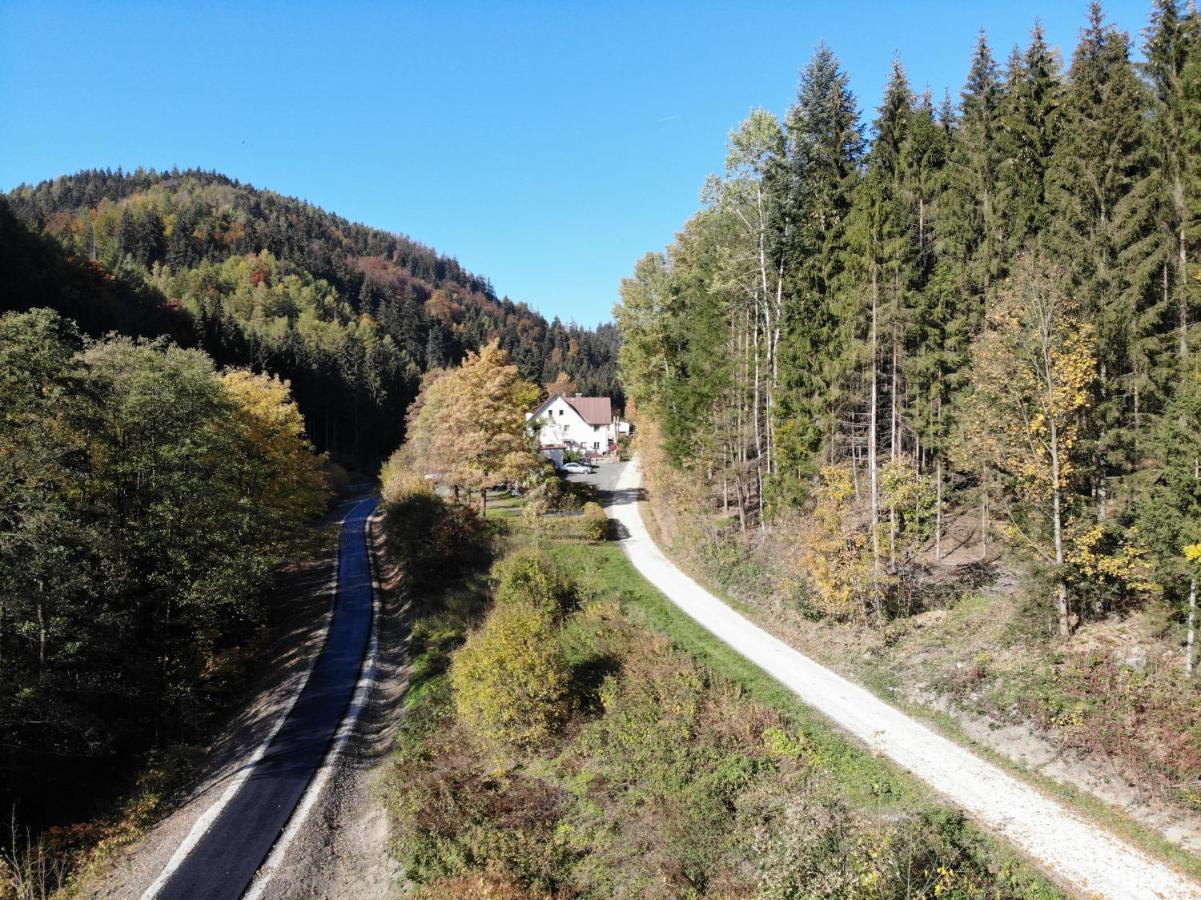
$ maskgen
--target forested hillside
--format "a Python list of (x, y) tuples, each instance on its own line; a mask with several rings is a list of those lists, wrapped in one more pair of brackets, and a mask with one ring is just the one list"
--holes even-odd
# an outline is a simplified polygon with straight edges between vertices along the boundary
[(306, 203), (251, 187), (212, 172), (91, 171), (13, 190), (0, 205), (0, 259), (4, 290), (0, 308), (20, 310), (46, 305), (72, 317), (93, 336), (113, 328), (129, 334), (168, 335), (181, 344), (202, 347), (220, 364), (248, 365), (289, 379), (317, 447), (361, 462), (379, 458), (401, 442), (405, 410), (425, 371), (457, 362), (467, 352), (497, 338), (526, 377), (543, 384), (566, 372), (582, 391), (620, 397), (615, 368), (617, 332), (612, 325), (590, 330), (545, 319), (522, 304), (498, 298), (487, 280), (464, 270), (459, 263), (407, 238), (349, 222)]
[[(803, 70), (796, 101), (782, 118), (758, 108), (730, 134), (726, 171), (706, 184), (703, 206), (666, 251), (644, 257), (621, 289), (622, 378), (641, 423), (652, 489), (679, 518), (663, 524), (728, 583), (801, 615), (881, 625), (946, 601), (948, 577), (995, 577), (998, 554), (1030, 603), (1021, 632), (1065, 637), (1088, 623), (1146, 609), (1146, 628), (1173, 648), (1153, 683), (1181, 732), (1154, 751), (1180, 787), (1198, 771), (1195, 693), (1180, 682), (1195, 666), (1196, 589), (1201, 553), (1201, 361), (1197, 320), (1201, 309), (1201, 16), (1175, 0), (1155, 0), (1137, 62), (1133, 41), (1093, 5), (1065, 69), (1039, 28), (1001, 62), (982, 33), (957, 102), (915, 92), (898, 60), (868, 130), (834, 51), (822, 46)], [(1110, 678), (1110, 717), (1131, 700), (1124, 747), (1146, 741), (1157, 726), (1141, 724), (1151, 687), (1135, 702), (1112, 658), (1101, 651), (1088, 679)], [(1046, 649), (1048, 679), (1066, 684), (1064, 657)], [(1097, 699), (1096, 682), (1045, 715)]]
[(193, 736), (213, 714), (214, 697), (240, 681), (245, 654), (264, 625), (263, 588), (328, 502), (327, 481), (285, 383), (240, 369), (220, 372), (201, 351), (119, 336), (87, 341), (73, 322), (47, 309), (0, 315), (0, 620), (0, 799), (14, 829), (76, 821), (124, 786), (132, 761)]

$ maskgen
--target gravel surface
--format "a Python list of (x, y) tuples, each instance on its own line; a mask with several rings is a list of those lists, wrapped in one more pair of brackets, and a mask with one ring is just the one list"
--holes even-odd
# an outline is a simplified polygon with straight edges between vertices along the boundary
[(794, 692), (801, 700), (868, 745), (910, 771), (978, 821), (1022, 850), (1068, 891), (1076, 895), (1131, 900), (1138, 898), (1201, 898), (1200, 885), (1080, 817), (1058, 803), (892, 707), (864, 689), (820, 665), (747, 620), (678, 569), (651, 540), (641, 517), (637, 501), (641, 477), (637, 461), (616, 471), (615, 493), (607, 512), (617, 522), (623, 548), (637, 569), (685, 613)]

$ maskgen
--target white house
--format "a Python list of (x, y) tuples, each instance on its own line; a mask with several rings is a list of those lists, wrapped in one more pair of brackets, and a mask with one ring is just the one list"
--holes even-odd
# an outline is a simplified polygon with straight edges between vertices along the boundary
[(616, 450), (619, 433), (619, 421), (613, 415), (610, 399), (606, 397), (584, 397), (577, 394), (573, 396), (556, 395), (549, 398), (533, 411), (526, 414), (527, 420), (538, 420), (540, 446), (544, 449), (562, 448), (590, 455), (606, 454)]

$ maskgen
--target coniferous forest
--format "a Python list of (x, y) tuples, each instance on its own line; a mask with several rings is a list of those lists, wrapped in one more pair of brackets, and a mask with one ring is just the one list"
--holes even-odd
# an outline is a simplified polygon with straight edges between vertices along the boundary
[(644, 464), (665, 541), (725, 588), (801, 635), (813, 619), (851, 628), (842, 651), (827, 631), (807, 645), (888, 673), (898, 692), (923, 683), (996, 721), (1037, 725), (1063, 747), (1132, 765), (1129, 777), (1195, 807), (1201, 752), (1197, 721), (1197, 595), (1201, 556), (1201, 15), (1178, 0), (1154, 0), (1146, 28), (1134, 37), (1110, 25), (1101, 6), (1092, 5), (1069, 59), (1061, 59), (1036, 24), (1026, 45), (1000, 53), (981, 32), (957, 99), (917, 92), (897, 59), (878, 108), (865, 120), (833, 49), (821, 45), (802, 71), (795, 101), (783, 117), (756, 108), (729, 136), (725, 171), (705, 184), (702, 207), (665, 251), (645, 255), (621, 289), (621, 375), (640, 427)]
[(845, 613), (880, 612), (915, 543), (930, 540), (943, 558), (950, 516), (977, 507), (981, 542), (1007, 537), (1054, 573), (1059, 628), (1147, 593), (1152, 580), (1183, 605), (1193, 587), (1184, 550), (1201, 539), (1201, 485), (1197, 482), (1201, 283), (1196, 259), (1201, 209), (1201, 19), (1174, 0), (1157, 0), (1143, 38), (1146, 63), (1135, 63), (1131, 37), (1109, 25), (1095, 4), (1065, 69), (1036, 26), (1027, 45), (1000, 61), (982, 33), (958, 102), (915, 92), (898, 60), (868, 129), (833, 50), (821, 46), (803, 72), (796, 101), (783, 119), (758, 108), (730, 135), (726, 171), (705, 185), (705, 204), (666, 252), (648, 254), (625, 283), (616, 313), (622, 330), (622, 373), (630, 400), (659, 430), (670, 462), (701, 477), (714, 504), (748, 534), (844, 490), (864, 507), (865, 573), (833, 573)]

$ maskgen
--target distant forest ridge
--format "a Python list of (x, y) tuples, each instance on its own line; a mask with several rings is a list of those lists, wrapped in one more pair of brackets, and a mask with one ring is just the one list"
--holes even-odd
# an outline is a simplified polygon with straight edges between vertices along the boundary
[(51, 307), (73, 318), (93, 336), (112, 330), (147, 337), (167, 336), (186, 346), (201, 346), (221, 365), (244, 365), (290, 378), (313, 440), (320, 448), (362, 463), (381, 458), (402, 440), (404, 416), (425, 372), (457, 363), (466, 352), (497, 339), (526, 378), (545, 384), (565, 372), (582, 392), (624, 399), (616, 372), (617, 331), (608, 323), (593, 330), (546, 319), (525, 304), (498, 297), (487, 278), (468, 272), (459, 262), (407, 237), (352, 222), (300, 200), (256, 188), (212, 171), (89, 170), (13, 190), (0, 201), (0, 260), (2, 264), (0, 310)]

